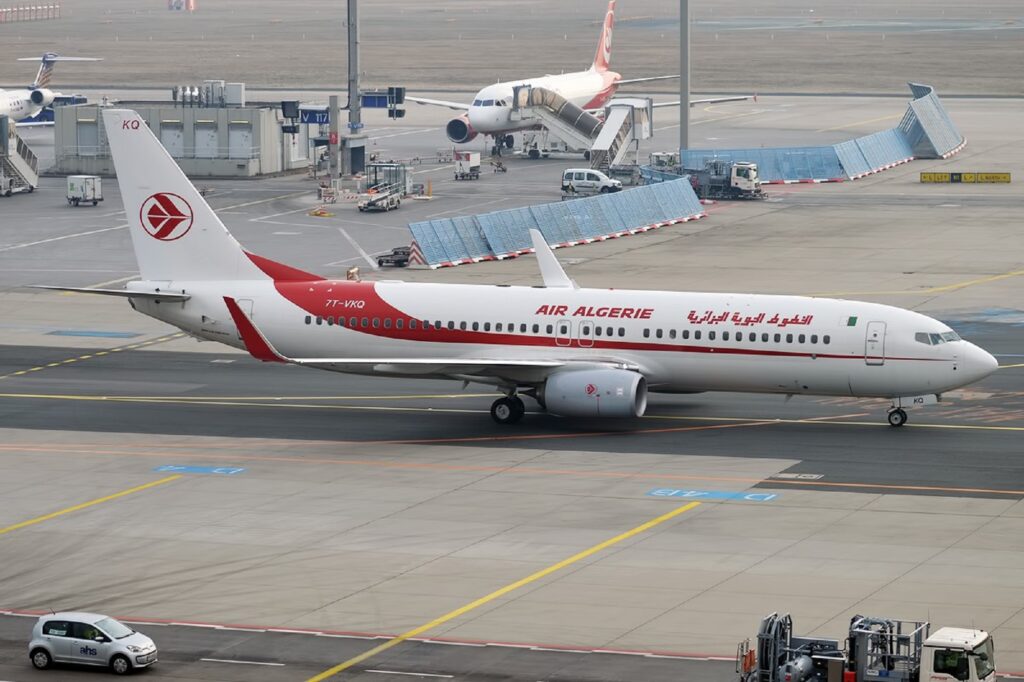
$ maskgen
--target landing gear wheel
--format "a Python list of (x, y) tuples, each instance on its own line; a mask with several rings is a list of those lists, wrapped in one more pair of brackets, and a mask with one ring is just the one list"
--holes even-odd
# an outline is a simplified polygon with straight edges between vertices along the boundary
[(889, 411), (887, 419), (891, 427), (901, 427), (907, 422), (907, 413), (902, 409), (898, 408)]
[(528, 153), (528, 157), (531, 159), (537, 159), (540, 157), (540, 153), (538, 149), (530, 149)]
[(491, 406), (491, 415), (495, 422), (502, 424), (513, 424), (519, 421), (523, 416), (525, 412), (525, 406), (522, 400), (516, 396), (498, 398)]
[(507, 149), (514, 149), (514, 135), (509, 134), (504, 137), (504, 144)]

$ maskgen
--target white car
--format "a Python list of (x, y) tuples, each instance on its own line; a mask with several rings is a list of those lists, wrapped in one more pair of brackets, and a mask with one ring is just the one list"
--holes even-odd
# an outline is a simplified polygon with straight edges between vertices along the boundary
[(574, 168), (565, 170), (562, 177), (561, 186), (563, 193), (574, 194), (591, 194), (615, 192), (622, 190), (622, 184), (619, 180), (610, 178), (601, 171), (589, 169)]
[(114, 674), (126, 674), (137, 668), (145, 668), (157, 662), (157, 648), (151, 639), (114, 619), (100, 614), (80, 612), (62, 612), (41, 616), (33, 628), (33, 635), (29, 647), (30, 660), (37, 669), (45, 669), (55, 662), (109, 667)]

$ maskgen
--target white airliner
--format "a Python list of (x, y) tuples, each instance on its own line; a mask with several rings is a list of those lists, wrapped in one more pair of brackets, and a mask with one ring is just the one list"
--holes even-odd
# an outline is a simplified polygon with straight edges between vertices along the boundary
[(137, 113), (130, 110), (104, 110), (103, 117), (141, 277), (118, 290), (44, 287), (127, 297), (135, 309), (197, 337), (244, 349), (257, 359), (348, 373), (394, 377), (447, 379), (493, 385), (501, 394), (490, 410), (498, 423), (516, 423), (524, 414), (523, 394), (551, 413), (565, 416), (642, 417), (650, 392), (679, 393), (722, 391), (892, 398), (889, 423), (898, 427), (907, 420), (903, 406), (932, 402), (941, 394), (979, 380), (997, 370), (995, 358), (938, 321), (911, 311), (873, 303), (794, 296), (578, 288), (566, 275), (538, 231), (532, 233), (545, 287), (347, 281), (324, 278), (252, 254), (240, 246)]
[[(51, 82), (54, 65), (57, 61), (100, 61), (98, 58), (60, 56), (54, 53), (46, 53), (40, 59), (40, 67), (35, 80), (32, 85), (25, 89), (7, 90), (0, 90), (0, 116), (8, 116), (11, 120), (24, 125), (33, 123), (32, 119), (36, 117), (44, 108), (52, 104), (58, 93), (54, 93), (49, 87)], [(21, 58), (17, 61), (34, 61), (38, 58)]]
[[(625, 80), (617, 73), (610, 70), (612, 38), (616, 0), (610, 0), (593, 62), (590, 68), (584, 71), (495, 83), (480, 90), (470, 104), (410, 96), (405, 99), (422, 104), (439, 106), (467, 112), (447, 122), (446, 133), (451, 141), (458, 144), (470, 142), (479, 134), (486, 134), (510, 149), (514, 146), (513, 132), (540, 128), (540, 119), (528, 116), (513, 118), (513, 97), (516, 86), (528, 86), (545, 89), (560, 95), (584, 111), (601, 110), (621, 85), (678, 78), (678, 74)], [(744, 100), (750, 97), (738, 96), (690, 101), (690, 107), (697, 104)], [(679, 101), (654, 104), (655, 107), (678, 106)]]

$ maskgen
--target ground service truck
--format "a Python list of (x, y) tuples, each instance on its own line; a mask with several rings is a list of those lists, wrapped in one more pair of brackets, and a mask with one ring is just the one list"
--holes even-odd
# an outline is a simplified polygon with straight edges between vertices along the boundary
[(995, 677), (994, 641), (986, 631), (976, 629), (944, 627), (930, 635), (930, 623), (858, 616), (852, 617), (847, 639), (843, 642), (834, 639), (793, 636), (791, 616), (773, 613), (762, 620), (755, 646), (751, 647), (749, 639), (740, 643), (737, 650), (736, 671), (741, 682), (991, 682)]

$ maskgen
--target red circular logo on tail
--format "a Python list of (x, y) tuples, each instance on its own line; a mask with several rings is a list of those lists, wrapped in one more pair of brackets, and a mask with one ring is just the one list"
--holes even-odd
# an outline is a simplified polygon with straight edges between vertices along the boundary
[(144, 201), (140, 209), (140, 221), (143, 228), (153, 237), (162, 241), (172, 241), (183, 237), (190, 229), (193, 223), (193, 212), (191, 207), (185, 199), (176, 194), (164, 192), (152, 195)]

